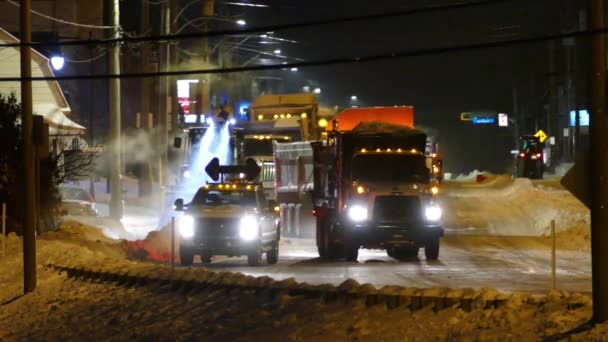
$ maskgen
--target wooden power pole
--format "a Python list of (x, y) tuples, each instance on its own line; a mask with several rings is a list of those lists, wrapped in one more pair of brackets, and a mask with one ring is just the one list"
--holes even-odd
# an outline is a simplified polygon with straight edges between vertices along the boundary
[(24, 211), (22, 223), (23, 235), (23, 255), (24, 277), (24, 293), (28, 293), (34, 290), (36, 286), (36, 221), (37, 216), (36, 197), (35, 164), (33, 128), (33, 106), (31, 72), (31, 20), (31, 0), (22, 0), (20, 8), (20, 18), (21, 40), (20, 52), (21, 70), (21, 88), (22, 116), (23, 162), (24, 190)]
[[(121, 182), (122, 158), (121, 127), (121, 90), (119, 78), (112, 78), (109, 80), (110, 118), (110, 135), (111, 139), (110, 144), (110, 190), (111, 194), (110, 203), (110, 216), (119, 220), (122, 216), (122, 191)], [(120, 39), (121, 35), (120, 30), (120, 0), (108, 0), (107, 3), (111, 4), (110, 11), (111, 24), (113, 27), (113, 39)], [(120, 44), (116, 43), (111, 46), (109, 60), (109, 70), (111, 75), (120, 75)]]
[[(591, 210), (592, 280), (593, 302), (593, 323), (601, 323), (608, 320), (608, 191), (608, 152), (606, 138), (608, 131), (606, 116), (606, 36), (602, 34), (594, 34), (592, 42), (592, 113), (590, 117), (590, 132), (591, 156), (589, 164), (590, 176)], [(605, 30), (605, 0), (591, 0), (591, 7), (593, 30)]]

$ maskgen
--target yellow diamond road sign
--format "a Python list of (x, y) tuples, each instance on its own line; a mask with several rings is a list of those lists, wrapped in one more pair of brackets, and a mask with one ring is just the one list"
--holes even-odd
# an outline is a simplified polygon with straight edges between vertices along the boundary
[(546, 133), (542, 130), (539, 130), (534, 136), (539, 138), (541, 143), (543, 143), (548, 137)]

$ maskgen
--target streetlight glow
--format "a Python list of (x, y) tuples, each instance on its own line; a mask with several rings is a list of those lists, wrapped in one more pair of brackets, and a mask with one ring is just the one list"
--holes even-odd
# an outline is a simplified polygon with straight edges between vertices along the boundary
[(275, 49), (274, 52), (274, 54), (279, 55), (280, 55), (282, 51), (279, 49)]
[(313, 91), (314, 94), (321, 94), (321, 88), (315, 88)]
[(62, 69), (63, 68), (65, 64), (65, 60), (63, 56), (54, 56), (50, 58), (51, 66), (52, 64), (54, 70), (58, 71)]
[(246, 20), (240, 19), (235, 22), (235, 23), (240, 26), (244, 26), (248, 23), (245, 21)]
[(352, 95), (351, 98), (352, 101), (355, 101), (359, 98), (355, 95)]
[(296, 67), (292, 67), (290, 70), (293, 72), (297, 72), (298, 70), (298, 68)]

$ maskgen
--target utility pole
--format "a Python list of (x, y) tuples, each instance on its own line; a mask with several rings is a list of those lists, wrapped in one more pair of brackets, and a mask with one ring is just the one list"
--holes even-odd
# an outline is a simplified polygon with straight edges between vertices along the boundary
[[(591, 218), (592, 274), (593, 308), (593, 323), (600, 323), (608, 321), (608, 247), (608, 196), (608, 151), (605, 136), (608, 129), (606, 117), (606, 36), (602, 34), (594, 34), (592, 42), (592, 112), (590, 116), (590, 129), (591, 155), (589, 168), (590, 172)], [(605, 0), (591, 0), (592, 25), (595, 30), (605, 29)]]
[[(159, 148), (158, 170), (158, 177), (160, 192), (160, 209), (164, 209), (164, 193), (163, 188), (165, 183), (164, 170), (167, 164), (168, 134), (168, 116), (169, 76), (160, 76), (159, 81), (158, 112), (159, 118), (157, 127)], [(171, 24), (171, 5), (166, 1), (162, 4), (161, 21), (161, 35), (169, 35)], [(169, 71), (170, 57), (169, 48), (171, 42), (165, 41), (160, 44), (159, 58), (160, 56), (159, 71), (164, 72)]]
[[(110, 190), (111, 194), (110, 205), (110, 216), (116, 219), (122, 218), (122, 208), (121, 163), (122, 156), (121, 149), (121, 91), (119, 78), (111, 78), (109, 82), (110, 116), (111, 155), (110, 162)], [(110, 10), (111, 24), (113, 27), (113, 39), (121, 39), (120, 26), (120, 0), (107, 0), (111, 5)], [(110, 49), (109, 66), (110, 75), (120, 75), (120, 43), (112, 44)]]
[[(209, 95), (210, 89), (210, 76), (207, 74), (203, 75), (203, 79), (200, 85), (200, 109), (203, 113), (210, 109)], [(214, 16), (215, 9), (214, 8), (214, 0), (202, 0), (202, 13), (201, 13), (204, 18), (209, 18)], [(211, 65), (211, 60), (208, 37), (203, 37), (203, 44), (202, 48), (204, 61), (207, 63), (207, 67)], [(203, 23), (203, 32), (209, 32), (209, 20), (205, 20)]]
[(24, 186), (24, 213), (22, 222), (23, 238), (24, 293), (32, 292), (36, 286), (36, 224), (37, 218), (36, 195), (36, 183), (34, 171), (35, 167), (34, 155), (33, 122), (33, 106), (31, 72), (31, 20), (31, 0), (22, 0), (20, 8), (20, 19), (21, 41), (20, 51), (21, 73), (21, 91), (22, 113), (23, 164)]

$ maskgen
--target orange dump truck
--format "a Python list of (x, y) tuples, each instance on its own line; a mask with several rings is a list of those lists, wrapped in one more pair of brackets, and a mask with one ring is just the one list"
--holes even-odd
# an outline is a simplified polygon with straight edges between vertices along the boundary
[[(357, 260), (359, 248), (385, 249), (389, 256), (400, 259), (415, 257), (420, 248), (424, 248), (427, 259), (437, 259), (439, 254), (439, 242), (443, 234), (441, 219), (441, 209), (436, 200), (438, 189), (432, 178), (432, 167), (428, 164), (427, 137), (425, 133), (414, 128), (414, 107), (375, 107), (348, 109), (339, 114), (330, 123), (326, 140), (310, 142), (312, 163), (304, 163), (308, 158), (292, 157), (296, 162), (293, 168), (305, 173), (309, 168), (311, 175), (297, 174), (295, 179), (305, 180), (301, 183), (293, 182), (293, 188), (301, 195), (308, 190), (314, 211), (317, 243), (320, 256), (324, 258), (344, 258), (351, 261)], [(289, 184), (280, 181), (286, 179), (278, 176), (277, 192)], [(281, 146), (275, 146), (277, 160), (282, 156)], [(287, 158), (283, 158), (278, 164), (285, 163)]]

